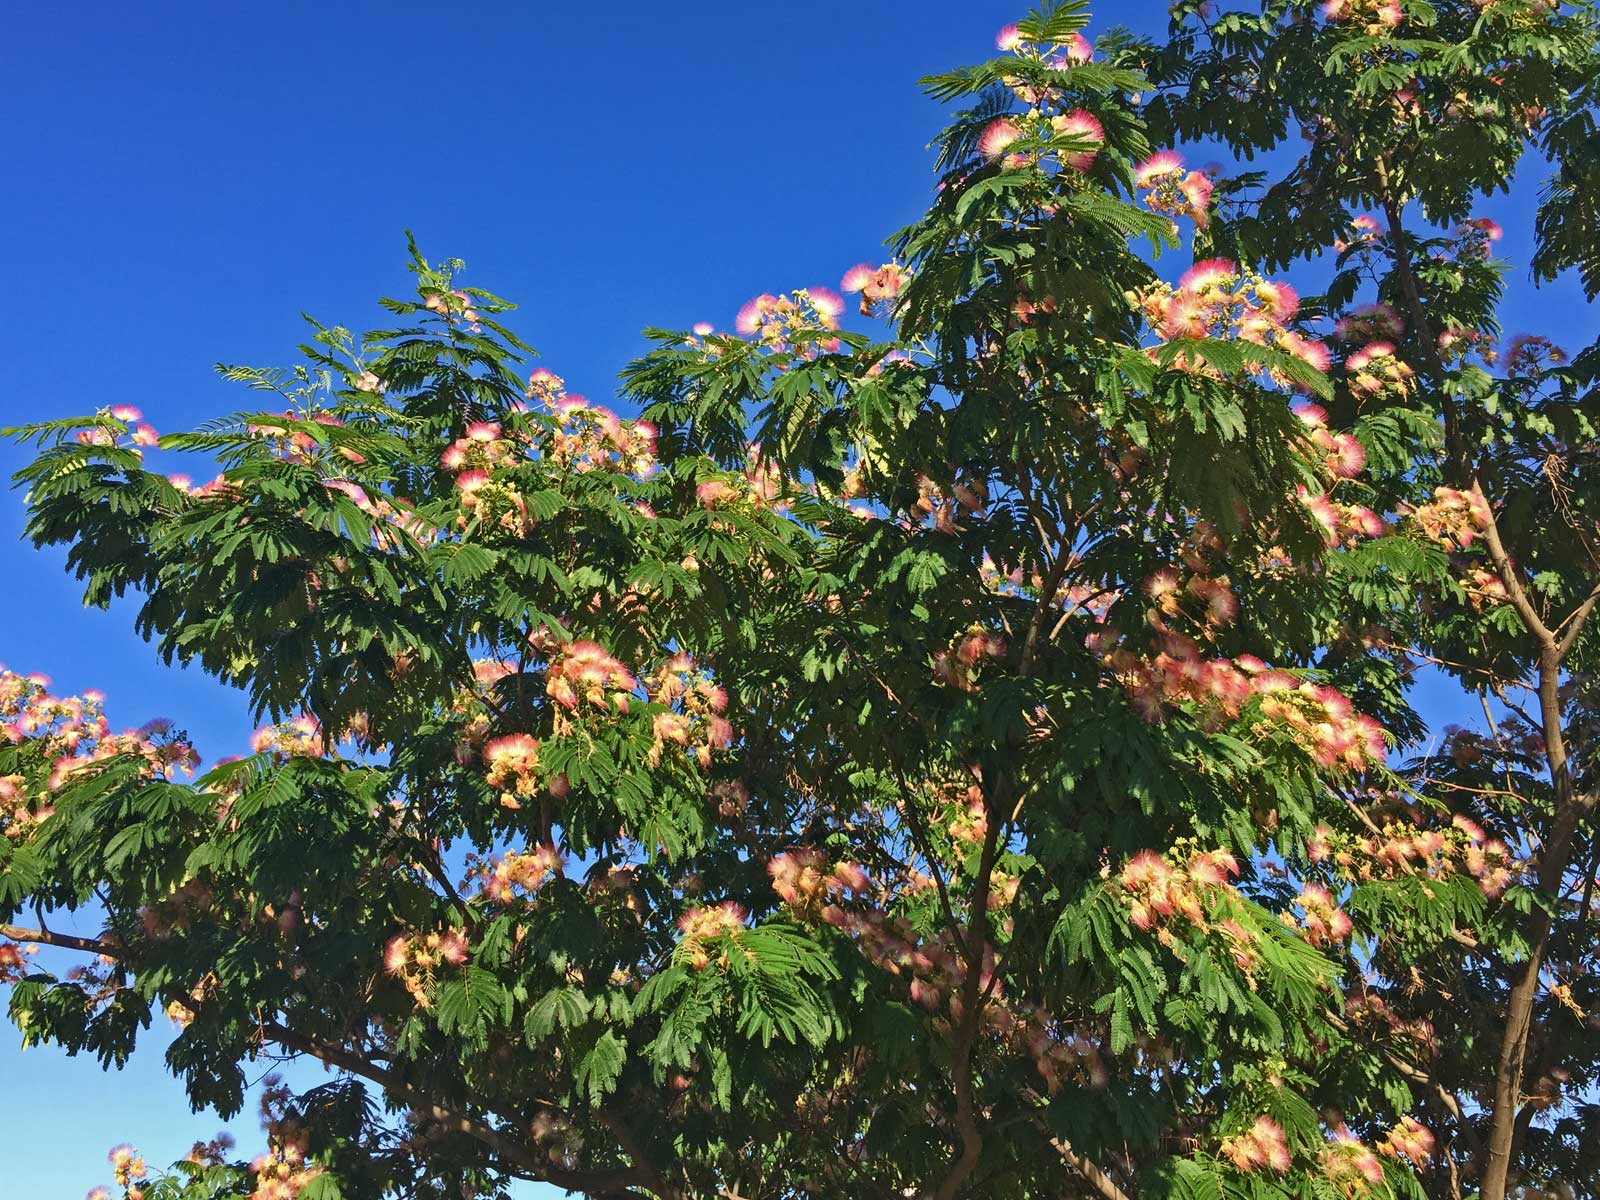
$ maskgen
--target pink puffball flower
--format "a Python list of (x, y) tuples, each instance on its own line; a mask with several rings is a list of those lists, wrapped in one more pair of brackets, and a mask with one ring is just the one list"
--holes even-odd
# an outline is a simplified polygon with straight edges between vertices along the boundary
[(814, 307), (823, 315), (835, 320), (844, 313), (845, 302), (839, 294), (826, 287), (813, 287), (807, 289), (807, 293)]
[(359, 506), (365, 506), (371, 503), (367, 494), (358, 484), (348, 480), (335, 480), (324, 480), (324, 487), (344, 494)]
[(1232, 261), (1220, 258), (1200, 260), (1179, 278), (1179, 290), (1194, 293), (1200, 293), (1211, 287), (1219, 286), (1232, 280), (1238, 274), (1238, 268)]
[(1289, 330), (1283, 336), (1283, 349), (1320, 372), (1325, 373), (1329, 370), (1332, 360), (1331, 353), (1326, 345), (1320, 342), (1305, 338)]
[(1366, 454), (1364, 448), (1356, 438), (1349, 434), (1339, 434), (1334, 437), (1334, 450), (1332, 456), (1334, 473), (1341, 478), (1353, 478), (1360, 474), (1366, 463)]
[(841, 281), (840, 288), (843, 292), (850, 293), (861, 292), (871, 283), (876, 271), (870, 263), (862, 262), (852, 267), (846, 272)]
[(1091, 144), (1093, 148), (1069, 152), (1063, 156), (1064, 162), (1073, 169), (1081, 172), (1089, 169), (1105, 139), (1102, 123), (1091, 113), (1081, 108), (1052, 118), (1051, 125), (1055, 134)]
[(1189, 171), (1179, 182), (1178, 186), (1189, 205), (1197, 225), (1202, 229), (1206, 227), (1211, 197), (1215, 186), (1211, 176), (1201, 171)]
[(771, 294), (765, 293), (748, 301), (739, 311), (736, 318), (735, 327), (740, 334), (749, 335), (759, 330), (763, 316), (772, 310), (777, 303), (777, 297)]
[(455, 486), (466, 496), (470, 496), (479, 489), (489, 482), (489, 475), (486, 471), (474, 469), (462, 472), (455, 480)]
[(978, 148), (981, 155), (990, 162), (999, 159), (1021, 136), (1021, 132), (1015, 124), (1006, 118), (996, 118), (985, 129), (979, 139)]
[(1138, 165), (1135, 170), (1134, 182), (1137, 187), (1142, 188), (1150, 187), (1163, 176), (1183, 171), (1183, 159), (1178, 153), (1169, 150), (1155, 153)]
[(136, 422), (142, 418), (142, 413), (139, 408), (129, 405), (118, 405), (111, 408), (111, 416), (119, 421), (128, 422)]
[(1023, 41), (1018, 23), (1011, 23), (1001, 27), (996, 36), (996, 47), (1003, 51), (1012, 51), (1018, 48)]
[(711, 480), (699, 484), (696, 489), (696, 499), (703, 508), (710, 509), (721, 503), (732, 501), (738, 498), (738, 492), (726, 483), (719, 480)]
[(1256, 299), (1261, 308), (1276, 320), (1282, 322), (1292, 319), (1298, 309), (1299, 299), (1295, 290), (1286, 283), (1274, 281), (1262, 281), (1255, 286)]

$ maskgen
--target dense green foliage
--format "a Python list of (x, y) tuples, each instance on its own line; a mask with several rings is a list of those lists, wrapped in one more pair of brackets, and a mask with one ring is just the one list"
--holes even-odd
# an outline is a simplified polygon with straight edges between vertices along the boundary
[[(5, 923), (0, 970), (23, 1034), (120, 1064), (163, 1009), (181, 1028), (167, 1059), (197, 1104), (237, 1110), (252, 1062), (308, 1054), (338, 1069), (325, 1086), (270, 1095), (267, 1156), (233, 1165), (218, 1147), (153, 1178), (124, 1155), (118, 1184), (153, 1199), (495, 1195), (524, 1178), (599, 1197), (1442, 1197), (1502, 1200), (1508, 1186), (1600, 1197), (1600, 1042), (1590, 730), (1600, 526), (1593, 513), (1600, 342), (1569, 364), (1537, 337), (1496, 352), (1505, 265), (1473, 208), (1535, 147), (1550, 159), (1534, 270), (1599, 283), (1596, 13), (1586, 5), (1273, 0), (1248, 14), (1179, 3), (1165, 45), (1110, 33), (1091, 51), (1078, 3), (1055, 5), (1001, 34), (1002, 58), (928, 80), (959, 112), (941, 140), (939, 192), (884, 264), (845, 277), (876, 333), (850, 332), (830, 288), (751, 300), (733, 331), (659, 331), (623, 378), (626, 419), (567, 393), (502, 321), (509, 305), (413, 253), (417, 298), (385, 301), (395, 327), (361, 335), (320, 325), (292, 371), (224, 370), (262, 402), (158, 444), (220, 465), (205, 486), (145, 469), (154, 433), (120, 410), (12, 432), (40, 446), (24, 472), (34, 542), (66, 546), (90, 604), (135, 594), (141, 634), (247, 692), (266, 720), (247, 755), (180, 783), (190, 750), (164, 729), (112, 735), (94, 698), (60, 698), (20, 675), (0, 678), (0, 919), (99, 905), (99, 939)], [(1429, 737), (1407, 688), (1424, 663), (1458, 680), (1484, 730)], [(1161, 146), (1215, 140), (1264, 167), (1235, 177), (1188, 170)], [(1324, 289), (1303, 298), (1269, 274), (1295, 264)], [(75, 975), (55, 968), (57, 951), (100, 955)]]

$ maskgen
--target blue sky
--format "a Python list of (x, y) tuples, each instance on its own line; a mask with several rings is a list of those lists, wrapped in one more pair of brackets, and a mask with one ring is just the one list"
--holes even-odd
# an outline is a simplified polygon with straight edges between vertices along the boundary
[[(305, 334), (299, 311), (358, 328), (381, 319), (375, 297), (405, 291), (403, 228), (413, 229), (427, 255), (466, 259), (467, 279), (522, 303), (512, 322), (574, 390), (605, 398), (648, 324), (684, 327), (702, 318), (725, 325), (750, 294), (837, 280), (919, 211), (930, 190), (928, 142), (942, 119), (915, 84), (919, 74), (987, 56), (995, 29), (1023, 11), (1015, 0), (817, 1), (802, 7), (702, 0), (693, 5), (325, 3), (125, 5), (96, 1), (14, 7), (1, 55), (10, 115), (0, 131), (0, 228), (6, 232), (14, 298), (0, 338), (6, 369), (0, 424), (87, 412), (104, 403), (134, 403), (164, 432), (248, 403), (211, 373), (213, 361), (282, 364)], [(21, 497), (0, 496), (0, 663), (52, 675), (61, 690), (106, 689), (114, 724), (166, 715), (190, 730), (207, 760), (238, 751), (253, 725), (240, 699), (196, 673), (165, 669), (131, 631), (132, 606), (88, 613), (57, 557), (21, 545)], [(219, 1128), (214, 1114), (190, 1115), (179, 1086), (163, 1074), (157, 1042), (121, 1075), (44, 1048), (20, 1054), (8, 1025), (0, 1029), (0, 1127), (8, 1133), (7, 1191), (20, 1196), (77, 1197), (104, 1178), (103, 1149), (128, 1139), (161, 1163)], [(1526, 262), (1527, 189), (1484, 208), (1508, 227), (1505, 252)], [(1575, 286), (1544, 290), (1528, 309), (1575, 323), (1582, 312)], [(1154, 30), (1165, 20), (1162, 3), (1101, 4), (1104, 16)], [(253, 1115), (234, 1123), (242, 1149), (257, 1145)], [(25, 456), (0, 446), (0, 471), (10, 474)]]

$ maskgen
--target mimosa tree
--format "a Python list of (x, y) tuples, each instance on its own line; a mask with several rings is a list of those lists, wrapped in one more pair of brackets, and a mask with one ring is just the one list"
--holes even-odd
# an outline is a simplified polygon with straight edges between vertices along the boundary
[[(495, 1196), (521, 1178), (597, 1197), (1467, 1197), (1501, 1200), (1510, 1185), (1599, 1196), (1600, 1150), (1584, 1130), (1599, 1066), (1590, 664), (1600, 565), (1594, 474), (1597, 349), (1568, 365), (1538, 336), (1500, 348), (1498, 228), (1472, 210), (1537, 143), (1557, 171), (1538, 216), (1538, 272), (1600, 271), (1593, 215), (1596, 16), (1586, 5), (1272, 2), (1247, 17), (1178, 4), (1168, 44), (1086, 37), (1087, 14), (1064, 3), (1000, 32), (1000, 59), (929, 80), (933, 95), (965, 106), (945, 135), (929, 211), (841, 281), (751, 299), (729, 329), (652, 330), (613, 410), (572, 394), (505, 324), (510, 305), (413, 252), (416, 298), (384, 301), (394, 327), (362, 335), (320, 325), (291, 370), (224, 369), (254, 393), (245, 411), (163, 437), (125, 406), (13, 431), (41, 448), (22, 473), (35, 543), (65, 546), (91, 605), (135, 595), (141, 634), (247, 693), (264, 718), (245, 756), (198, 765), (183, 736), (159, 726), (113, 734), (98, 696), (62, 697), (31, 676), (0, 678), (0, 972), (24, 1037), (123, 1063), (157, 1019), (176, 1023), (168, 1060), (196, 1104), (234, 1112), (263, 1060), (306, 1056), (333, 1070), (316, 1088), (269, 1087), (263, 1154), (236, 1164), (219, 1143), (162, 1173), (118, 1147), (116, 1188), (144, 1199)], [(1407, 688), (1425, 663), (1458, 679), (1483, 729), (1428, 741)], [(1305, 157), (1240, 176), (1188, 168), (1176, 147), (1203, 139), (1268, 153), (1305, 129)], [(208, 483), (146, 469), (149, 445), (207, 460)], [(99, 935), (55, 933), (70, 909), (92, 911)]]

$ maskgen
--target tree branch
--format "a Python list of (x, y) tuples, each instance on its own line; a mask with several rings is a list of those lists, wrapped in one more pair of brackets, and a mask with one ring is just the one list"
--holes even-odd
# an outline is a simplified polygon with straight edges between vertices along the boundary
[(559, 1168), (483, 1120), (437, 1101), (390, 1069), (379, 1066), (358, 1053), (299, 1034), (277, 1021), (264, 1021), (260, 1027), (264, 1037), (292, 1051), (305, 1054), (378, 1084), (388, 1092), (428, 1115), (446, 1127), (474, 1138), (538, 1181), (549, 1182), (566, 1189), (604, 1197), (639, 1197), (634, 1185), (652, 1186), (648, 1180), (641, 1180), (638, 1162), (631, 1169), (614, 1171), (577, 1171)]
[(0, 937), (23, 943), (42, 944), (81, 952), (118, 958), (123, 957), (120, 948), (104, 941), (57, 933), (47, 930), (0, 924)]
[[(1460, 1123), (1464, 1123), (1463, 1110), (1457, 1097), (1421, 1068), (1401, 1058), (1390, 1050), (1381, 1046), (1376, 1048), (1381, 1057), (1410, 1082), (1422, 1087), (1430, 1089), (1447, 1111)], [(1334, 1012), (1324, 1012), (1324, 1017), (1331, 1026), (1347, 1037), (1353, 1035), (1350, 1026)]]
[(1066, 1163), (1083, 1178), (1103, 1200), (1132, 1200), (1100, 1166), (1078, 1152), (1064, 1139), (1050, 1137), (1049, 1143)]

